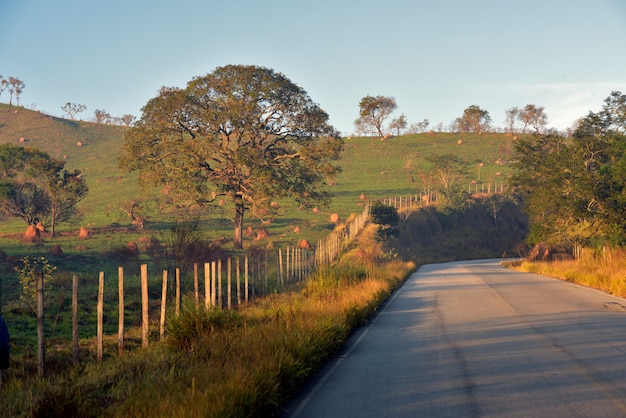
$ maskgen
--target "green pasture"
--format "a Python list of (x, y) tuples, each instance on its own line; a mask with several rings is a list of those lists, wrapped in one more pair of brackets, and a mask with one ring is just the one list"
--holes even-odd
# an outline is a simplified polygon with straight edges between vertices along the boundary
[[(0, 142), (39, 148), (56, 158), (65, 159), (67, 169), (80, 169), (87, 180), (90, 194), (78, 205), (78, 215), (74, 220), (57, 226), (58, 236), (53, 239), (44, 238), (43, 247), (21, 242), (20, 237), (26, 226), (21, 219), (4, 219), (0, 231), (0, 247), (11, 259), (45, 254), (64, 272), (97, 274), (101, 270), (116, 272), (120, 261), (109, 256), (130, 242), (137, 242), (140, 250), (139, 262), (151, 263), (145, 247), (153, 235), (165, 242), (171, 227), (179, 222), (194, 219), (200, 220), (200, 233), (205, 241), (222, 240), (224, 248), (228, 249), (232, 231), (232, 209), (229, 205), (173, 210), (165, 201), (160, 191), (148, 185), (138, 185), (137, 175), (123, 172), (117, 166), (118, 151), (123, 141), (124, 127), (68, 120), (21, 108), (0, 104)], [(250, 227), (254, 234), (245, 238), (244, 247), (278, 247), (297, 244), (302, 238), (313, 242), (329, 233), (335, 226), (330, 220), (330, 214), (337, 213), (342, 221), (363, 210), (364, 198), (372, 200), (388, 197), (419, 194), (423, 187), (422, 175), (430, 169), (429, 157), (436, 154), (453, 154), (468, 162), (468, 173), (464, 183), (469, 186), (473, 180), (472, 192), (488, 185), (505, 181), (508, 172), (514, 136), (489, 133), (477, 134), (425, 133), (390, 138), (382, 141), (375, 137), (345, 138), (345, 149), (340, 163), (343, 171), (328, 188), (336, 195), (329, 207), (302, 210), (290, 201), (279, 201), (280, 212), (276, 220), (266, 227), (270, 238), (256, 241), (254, 233), (262, 224), (246, 214), (245, 228)], [(123, 209), (131, 200), (141, 203), (140, 214), (147, 219), (145, 231), (137, 230)], [(4, 263), (2, 269), (7, 282), (12, 275), (12, 265)], [(91, 232), (90, 239), (79, 239), (78, 232), (82, 226)], [(48, 251), (57, 244), (63, 251), (63, 256), (51, 256)], [(437, 189), (437, 178), (433, 175), (432, 188)]]

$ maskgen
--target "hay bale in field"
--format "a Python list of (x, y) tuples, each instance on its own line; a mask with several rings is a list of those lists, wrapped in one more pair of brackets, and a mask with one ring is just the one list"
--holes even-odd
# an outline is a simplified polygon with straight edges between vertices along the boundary
[(330, 221), (335, 224), (338, 224), (340, 220), (340, 218), (338, 214), (336, 213), (334, 213), (330, 215)]
[(90, 233), (86, 228), (82, 227), (81, 227), (78, 235), (79, 239), (86, 239), (90, 238)]
[(266, 238), (269, 237), (269, 233), (268, 233), (266, 228), (262, 226), (257, 229), (257, 233), (255, 239), (256, 240), (261, 240)]
[(22, 238), (26, 241), (36, 241), (41, 239), (41, 234), (40, 230), (34, 225), (32, 224), (27, 226), (27, 228)]

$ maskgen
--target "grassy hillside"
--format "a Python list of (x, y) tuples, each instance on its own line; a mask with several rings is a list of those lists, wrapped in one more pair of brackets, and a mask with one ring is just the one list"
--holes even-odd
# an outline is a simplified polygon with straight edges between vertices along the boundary
[[(511, 154), (513, 137), (502, 134), (463, 134), (435, 133), (401, 136), (382, 141), (370, 138), (348, 138), (341, 163), (343, 170), (332, 189), (336, 196), (330, 207), (317, 211), (299, 211), (291, 202), (281, 202), (284, 214), (268, 228), (272, 239), (295, 244), (301, 237), (314, 240), (327, 233), (333, 226), (328, 219), (331, 213), (338, 213), (342, 219), (361, 211), (361, 193), (371, 199), (419, 193), (422, 187), (419, 172), (430, 168), (427, 159), (430, 155), (452, 153), (470, 162), (470, 173), (465, 184), (479, 180), (479, 162), (484, 164), (480, 169), (480, 184), (503, 181), (509, 169), (506, 164)], [(82, 226), (95, 230), (105, 231), (112, 226), (131, 227), (128, 218), (121, 209), (129, 201), (135, 199), (142, 200), (150, 222), (147, 233), (164, 228), (161, 222), (169, 218), (156, 209), (157, 203), (149, 203), (148, 191), (138, 186), (135, 175), (128, 175), (117, 168), (118, 151), (122, 143), (125, 127), (96, 124), (53, 117), (34, 111), (0, 104), (0, 143), (8, 142), (19, 145), (36, 147), (46, 151), (52, 156), (66, 160), (67, 169), (80, 169), (84, 174), (90, 189), (89, 196), (77, 206), (82, 217), (72, 223), (58, 226), (60, 231), (76, 231)], [(230, 208), (225, 206), (202, 212), (208, 226), (206, 233), (213, 239), (224, 236), (231, 237)], [(17, 233), (24, 229), (24, 222), (16, 220), (3, 224), (1, 233)], [(102, 233), (107, 240), (125, 240), (117, 234)], [(246, 225), (256, 228), (259, 224), (248, 217)], [(300, 228), (300, 234), (292, 232), (296, 226)], [(7, 245), (0, 242), (6, 252)]]
[[(88, 197), (80, 203), (79, 210), (83, 217), (80, 221), (81, 225), (69, 225), (73, 229), (82, 226), (102, 227), (121, 220), (120, 208), (124, 201), (139, 195), (140, 191), (135, 177), (122, 173), (117, 166), (118, 151), (122, 143), (124, 127), (104, 125), (87, 122), (67, 120), (46, 115), (42, 113), (14, 107), (9, 109), (8, 105), (0, 104), (0, 143), (11, 143), (15, 145), (34, 147), (45, 151), (55, 158), (66, 160), (66, 169), (80, 169), (84, 175), (90, 189)], [(24, 222), (16, 221), (3, 225), (2, 232), (15, 232), (24, 230)], [(67, 225), (61, 225), (61, 230), (68, 229)]]

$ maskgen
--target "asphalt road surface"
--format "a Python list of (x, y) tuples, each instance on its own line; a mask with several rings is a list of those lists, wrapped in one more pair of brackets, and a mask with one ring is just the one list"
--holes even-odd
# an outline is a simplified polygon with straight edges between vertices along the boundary
[(422, 266), (390, 299), (371, 323), (354, 334), (341, 354), (320, 371), (306, 390), (285, 407), (284, 416), (293, 418), (376, 417), (626, 417), (626, 301), (591, 289), (537, 275), (515, 272), (502, 268), (498, 259)]

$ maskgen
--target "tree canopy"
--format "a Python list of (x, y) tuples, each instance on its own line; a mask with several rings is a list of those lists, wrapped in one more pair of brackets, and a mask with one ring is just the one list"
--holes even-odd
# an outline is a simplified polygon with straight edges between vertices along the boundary
[(65, 162), (52, 158), (46, 153), (30, 147), (22, 148), (8, 143), (0, 145), (0, 212), (5, 216), (21, 218), (29, 225), (39, 222), (51, 227), (51, 234), (54, 235), (56, 223), (68, 220), (75, 212), (76, 204), (88, 194), (88, 187), (79, 170), (70, 171), (64, 170)]
[(382, 127), (385, 121), (397, 107), (395, 98), (386, 96), (370, 96), (368, 95), (361, 99), (359, 106), (359, 118), (355, 122), (358, 131), (376, 131), (380, 138), (384, 138), (384, 134), (382, 131)]
[(315, 204), (327, 204), (331, 196), (322, 186), (341, 169), (332, 162), (337, 159), (344, 144), (338, 133), (328, 122), (328, 115), (310, 99), (305, 91), (280, 73), (264, 67), (241, 65), (227, 65), (190, 81), (185, 89), (173, 88), (162, 88), (158, 96), (150, 100), (142, 109), (143, 115), (126, 134), (119, 164), (130, 170), (139, 170), (142, 180), (167, 187), (176, 205), (192, 204), (209, 205), (222, 199), (230, 200), (234, 207), (234, 248), (242, 248), (242, 229), (245, 210), (260, 220), (271, 220), (276, 213), (275, 198), (291, 197), (304, 208)]
[(478, 132), (478, 133), (486, 131), (490, 128), (491, 122), (491, 118), (488, 111), (485, 110), (476, 105), (472, 105), (465, 109), (462, 116), (456, 119), (456, 123), (459, 131), (464, 132)]
[(553, 135), (537, 135), (516, 141), (516, 170), (511, 183), (523, 197), (525, 209), (529, 215), (531, 224), (531, 233), (529, 238), (530, 242), (563, 243), (578, 245), (588, 244), (591, 240), (605, 239), (617, 244), (626, 243), (626, 116), (626, 96), (614, 91), (605, 101), (603, 109), (597, 113), (590, 113), (582, 119), (571, 140)]

